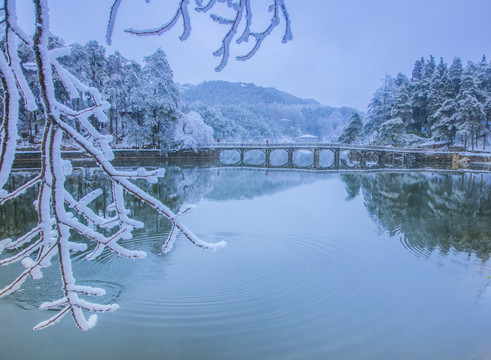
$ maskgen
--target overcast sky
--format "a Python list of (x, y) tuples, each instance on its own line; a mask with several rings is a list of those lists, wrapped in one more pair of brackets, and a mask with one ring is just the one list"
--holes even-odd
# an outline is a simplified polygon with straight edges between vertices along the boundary
[[(220, 73), (213, 71), (220, 60), (211, 54), (220, 44), (227, 27), (211, 21), (207, 14), (191, 13), (192, 33), (187, 41), (181, 42), (178, 38), (182, 30), (182, 22), (162, 36), (138, 37), (123, 32), (125, 28), (153, 28), (169, 20), (179, 0), (151, 0), (148, 4), (143, 0), (123, 0), (119, 9), (112, 46), (108, 47), (108, 54), (118, 50), (126, 57), (140, 61), (160, 47), (166, 52), (176, 82), (196, 84), (208, 80), (223, 80), (252, 83), (260, 86), (273, 87), (303, 98), (313, 98), (328, 106), (350, 106), (365, 111), (370, 98), (385, 74), (395, 75), (400, 72), (410, 75), (415, 61), (422, 56), (428, 58), (430, 54), (449, 63), (458, 55), (465, 64), (468, 60), (479, 61), (483, 54), (491, 56), (491, 0), (285, 0), (291, 17), (294, 40), (286, 44), (281, 43), (284, 26), (283, 21), (273, 35), (264, 42), (263, 46), (253, 59), (245, 62), (238, 62), (231, 58), (227, 67)], [(68, 44), (75, 42), (84, 43), (93, 39), (103, 44), (112, 0), (48, 0), (51, 12), (51, 29), (55, 35), (65, 38)], [(26, 26), (32, 22), (30, 1), (18, 1), (20, 22)], [(258, 16), (253, 19), (258, 26), (255, 30), (262, 30), (266, 23), (267, 8), (256, 8)], [(233, 56), (248, 53), (247, 45), (233, 49)], [(251, 0), (265, 6), (273, 1), (267, 0)], [(217, 13), (226, 6), (218, 3)]]

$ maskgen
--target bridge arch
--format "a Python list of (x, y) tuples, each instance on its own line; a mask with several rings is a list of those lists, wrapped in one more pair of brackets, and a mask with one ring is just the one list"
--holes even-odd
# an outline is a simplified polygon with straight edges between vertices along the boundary
[[(320, 144), (284, 143), (242, 144), (232, 144), (222, 143), (211, 145), (204, 150), (213, 152), (219, 155), (220, 161), (226, 165), (242, 165), (262, 167), (281, 167), (327, 169), (332, 168), (363, 168), (378, 167), (386, 165), (395, 165), (406, 166), (409, 162), (431, 158), (441, 161), (452, 161), (453, 152), (439, 150), (417, 149), (410, 149), (389, 147), (373, 146), (318, 143)], [(313, 155), (312, 161), (303, 161), (297, 162), (302, 153), (309, 152)], [(256, 160), (247, 159), (252, 151), (264, 154), (259, 160), (256, 154)], [(224, 161), (224, 158), (232, 158), (232, 161)], [(227, 152), (236, 154), (224, 156)], [(285, 163), (285, 156), (282, 152), (286, 153), (287, 160)], [(276, 156), (282, 159), (277, 161)]]

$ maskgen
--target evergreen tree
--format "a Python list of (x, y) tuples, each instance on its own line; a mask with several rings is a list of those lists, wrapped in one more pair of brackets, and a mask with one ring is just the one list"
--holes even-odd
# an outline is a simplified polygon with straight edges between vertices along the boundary
[(378, 139), (378, 143), (385, 145), (393, 145), (398, 146), (404, 144), (404, 138), (406, 134), (406, 128), (401, 118), (394, 118), (396, 119), (391, 119), (384, 122), (381, 126), (379, 130)]
[(412, 80), (414, 81), (421, 80), (423, 76), (424, 68), (425, 61), (423, 57), (421, 59), (416, 61), (412, 72)]
[[(458, 57), (454, 58), (452, 65), (448, 68), (442, 57), (437, 65), (431, 55), (429, 61), (422, 58), (416, 61), (410, 83), (404, 75), (399, 74), (394, 81), (396, 91), (391, 94), (393, 98), (389, 103), (390, 112), (388, 117), (381, 100), (385, 95), (382, 87), (376, 91), (369, 105), (367, 115), (367, 123), (365, 127), (365, 137), (370, 136), (371, 140), (379, 143), (390, 144), (404, 143), (409, 144), (424, 140), (422, 138), (453, 142), (460, 140), (465, 145), (470, 144), (473, 150), (480, 141), (484, 149), (489, 139), (491, 117), (491, 66), (484, 55), (479, 63), (469, 62), (464, 72), (461, 61)], [(419, 135), (404, 136), (408, 133), (415, 133)], [(395, 138), (393, 134), (398, 134)]]
[(476, 85), (477, 83), (479, 89), (486, 92), (491, 91), (491, 70), (490, 65), (487, 60), (485, 55), (484, 54), (481, 61), (476, 67)]
[(453, 98), (453, 89), (448, 70), (447, 65), (441, 57), (440, 61), (435, 70), (429, 85), (428, 96), (428, 102), (427, 109), (428, 113), (427, 126), (429, 135), (431, 135), (432, 128), (436, 120), (435, 117), (436, 112), (439, 110), (446, 101)]
[(394, 101), (394, 104), (390, 112), (390, 119), (400, 118), (407, 128), (412, 122), (412, 108), (410, 102), (410, 84), (408, 79), (404, 74), (399, 73), (396, 79), (397, 90)]
[(105, 48), (101, 46), (94, 40), (93, 40), (86, 43), (84, 47), (86, 54), (86, 76), (89, 81), (89, 85), (94, 87), (98, 89), (98, 90), (102, 90), (103, 86), (106, 81), (106, 72), (107, 60), (105, 56)]
[(458, 105), (454, 99), (447, 99), (442, 105), (432, 116), (433, 122), (431, 129), (432, 134), (436, 141), (443, 141), (448, 140), (452, 144), (453, 144), (457, 131), (459, 125), (458, 118), (456, 114), (458, 110)]
[(394, 102), (394, 97), (396, 88), (394, 80), (391, 76), (387, 75), (386, 76), (382, 85), (375, 93), (368, 107), (366, 120), (366, 124), (364, 129), (365, 137), (370, 140), (376, 137), (377, 131), (383, 122), (390, 118), (390, 111)]
[(170, 131), (170, 122), (176, 119), (178, 115), (179, 101), (179, 95), (177, 87), (173, 81), (172, 76), (173, 75), (163, 50), (159, 48), (156, 52), (149, 56), (144, 58), (143, 75), (143, 80), (145, 93), (144, 102), (146, 124), (151, 127), (151, 141), (153, 147), (167, 148), (171, 145), (166, 138), (166, 134)]
[(461, 59), (459, 57), (455, 57), (452, 64), (449, 69), (449, 75), (451, 83), (451, 87), (453, 91), (453, 96), (455, 97), (459, 94), (462, 79), (463, 71), (463, 67)]
[(121, 114), (124, 109), (127, 96), (127, 89), (124, 80), (124, 69), (128, 60), (123, 57), (119, 52), (115, 52), (115, 54), (108, 56), (106, 64), (106, 81), (103, 88), (103, 92), (107, 100), (111, 105), (109, 112), (109, 133), (114, 135), (114, 141), (117, 145), (120, 141), (120, 137), (125, 136), (122, 132), (126, 126), (121, 120)]
[(485, 122), (486, 118), (485, 109), (482, 103), (484, 99), (483, 94), (478, 88), (474, 80), (473, 74), (468, 70), (464, 75), (459, 93), (456, 100), (458, 110), (456, 114), (458, 125), (457, 135), (463, 139), (465, 148), (466, 147), (470, 139), (472, 150), (474, 150), (474, 140), (478, 140), (478, 133), (487, 133), (487, 129), (485, 127)]
[(363, 123), (359, 114), (354, 112), (348, 123), (339, 137), (338, 142), (347, 144), (358, 143), (362, 142), (363, 132)]
[(488, 135), (491, 131), (491, 63), (487, 62), (485, 57), (483, 54), (483, 59), (481, 63), (481, 75), (483, 79), (482, 83), (482, 90), (485, 97), (484, 102), (483, 100), (484, 110), (486, 115), (485, 126), (485, 130), (483, 134), (483, 148), (484, 150), (487, 143)]
[(434, 57), (430, 55), (430, 59), (425, 62), (424, 58), (416, 62), (413, 71), (413, 76), (411, 80), (412, 86), (411, 97), (411, 101), (413, 117), (413, 121), (409, 130), (422, 134), (426, 133), (428, 112), (427, 105), (428, 107), (428, 95), (429, 85), (433, 76), (436, 67)]

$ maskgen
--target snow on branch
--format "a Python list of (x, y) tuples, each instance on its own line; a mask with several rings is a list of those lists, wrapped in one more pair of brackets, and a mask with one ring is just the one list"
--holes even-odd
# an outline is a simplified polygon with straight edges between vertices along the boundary
[[(248, 32), (248, 37), (253, 37), (256, 42), (254, 46), (250, 52), (245, 55), (236, 57), (238, 60), (243, 61), (247, 60), (254, 56), (259, 49), (263, 42), (265, 38), (271, 34), (274, 29), (280, 22), (280, 11), (284, 18), (286, 23), (285, 29), (285, 33), (281, 42), (285, 43), (293, 39), (293, 36), (291, 30), (291, 25), (290, 18), (283, 0), (275, 0), (273, 5), (270, 7), (270, 11), (273, 12), (273, 16), (271, 19), (270, 25), (262, 32)], [(243, 39), (241, 37), (239, 40)]]
[[(180, 217), (185, 211), (175, 214), (162, 202), (139, 187), (133, 180), (143, 179), (152, 184), (164, 175), (163, 169), (148, 171), (142, 167), (132, 172), (115, 169), (111, 162), (114, 157), (110, 144), (111, 136), (103, 136), (89, 119), (94, 119), (99, 122), (107, 122), (105, 111), (110, 107), (98, 90), (84, 84), (68, 71), (57, 59), (65, 54), (63, 49), (48, 50), (49, 20), (47, 0), (34, 0), (36, 27), (33, 38), (26, 37), (16, 22), (15, 0), (6, 0), (4, 9), (0, 11), (2, 34), (6, 41), (6, 48), (0, 52), (0, 80), (3, 90), (3, 117), (0, 129), (0, 205), (12, 200), (31, 188), (37, 191), (37, 199), (34, 203), (38, 218), (35, 227), (15, 239), (0, 239), (0, 253), (7, 250), (10, 256), (1, 258), (0, 267), (20, 262), (25, 268), (17, 277), (0, 290), (0, 298), (19, 289), (27, 278), (38, 279), (42, 277), (42, 271), (56, 259), (62, 276), (62, 295), (60, 299), (43, 303), (39, 309), (56, 311), (55, 315), (37, 325), (34, 329), (43, 329), (59, 322), (66, 314), (70, 314), (80, 329), (87, 330), (94, 326), (97, 320), (97, 314), (86, 317), (86, 313), (101, 313), (117, 310), (118, 304), (101, 304), (83, 299), (79, 296), (100, 296), (105, 294), (103, 289), (77, 285), (72, 268), (72, 253), (87, 251), (87, 244), (71, 241), (71, 234), (78, 233), (94, 246), (92, 251), (86, 256), (86, 260), (94, 260), (105, 249), (125, 258), (141, 258), (147, 255), (142, 251), (128, 249), (119, 244), (120, 240), (132, 239), (134, 229), (143, 227), (143, 223), (129, 217), (125, 195), (133, 196), (150, 205), (160, 214), (170, 219), (172, 230), (163, 246), (163, 252), (169, 251), (179, 232), (198, 247), (215, 250), (225, 246), (225, 242), (211, 244), (203, 242), (182, 223)], [(38, 107), (21, 69), (16, 39), (32, 45), (35, 62), (27, 67), (37, 69), (40, 100), (40, 107), (44, 112), (44, 129), (41, 144), (41, 164), (39, 172), (34, 178), (13, 189), (8, 188), (18, 137), (19, 104), (23, 99), (28, 110), (32, 111)], [(66, 188), (66, 179), (72, 172), (72, 163), (62, 158), (61, 150), (64, 138), (69, 138), (88, 154), (111, 180), (112, 203), (106, 212), (112, 215), (98, 215), (90, 207), (92, 202), (102, 194), (101, 188), (91, 191), (77, 201)], [(55, 76), (65, 88), (71, 99), (91, 99), (86, 108), (76, 110), (55, 97), (54, 82)], [(113, 4), (113, 11), (117, 12), (118, 0)]]
[[(191, 26), (188, 9), (189, 4), (189, 0), (180, 0), (179, 6), (175, 14), (170, 20), (159, 27), (156, 28), (143, 30), (127, 29), (125, 31), (132, 34), (140, 36), (161, 35), (165, 32), (173, 28), (174, 26), (179, 20), (182, 16), (183, 22), (183, 32), (179, 38), (184, 41), (189, 37), (191, 30)], [(118, 0), (115, 1), (115, 3), (119, 1)]]
[(112, 41), (112, 36), (117, 15), (118, 10), (122, 0), (115, 0), (111, 8), (110, 15), (107, 28), (106, 35), (106, 41), (108, 45), (111, 45)]
[[(285, 22), (285, 32), (281, 41), (285, 43), (293, 39), (290, 17), (286, 7), (285, 0), (273, 0), (273, 4), (269, 7), (269, 11), (272, 15), (268, 27), (264, 30), (260, 32), (251, 31), (253, 16), (251, 8), (251, 0), (210, 0), (206, 2), (202, 0), (195, 0), (196, 6), (194, 10), (200, 13), (206, 13), (215, 8), (218, 3), (225, 3), (228, 8), (235, 12), (234, 16), (228, 18), (214, 13), (210, 15), (211, 20), (229, 28), (222, 40), (221, 45), (217, 50), (213, 52), (213, 55), (221, 58), (219, 65), (214, 69), (219, 72), (227, 65), (230, 54), (232, 40), (237, 37), (237, 33), (243, 22), (243, 30), (241, 34), (235, 41), (238, 45), (246, 42), (250, 39), (254, 40), (254, 45), (245, 55), (235, 57), (237, 60), (244, 61), (253, 57), (260, 48), (263, 42), (273, 31), (280, 23), (282, 17)], [(189, 0), (180, 0), (178, 8), (172, 17), (159, 27), (149, 29), (139, 30), (130, 28), (125, 30), (128, 33), (139, 36), (160, 35), (173, 28), (179, 21), (182, 17), (183, 31), (179, 38), (184, 41), (189, 37), (191, 30), (191, 22), (189, 14)], [(111, 39), (117, 10), (122, 0), (115, 0), (111, 9), (106, 36), (107, 43), (111, 45)]]

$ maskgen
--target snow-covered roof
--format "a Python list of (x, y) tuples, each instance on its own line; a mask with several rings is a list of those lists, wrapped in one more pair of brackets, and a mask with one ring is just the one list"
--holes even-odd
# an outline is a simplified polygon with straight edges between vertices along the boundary
[(310, 139), (315, 138), (316, 138), (318, 137), (310, 134), (306, 134), (304, 135), (298, 136), (298, 138), (302, 138), (306, 139), (307, 138), (312, 138)]

